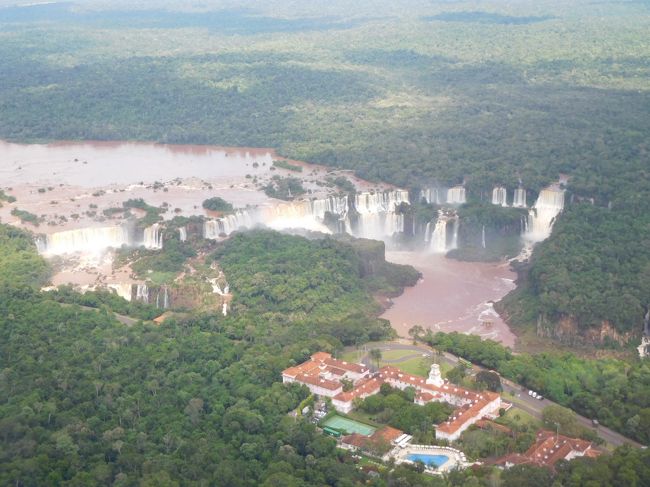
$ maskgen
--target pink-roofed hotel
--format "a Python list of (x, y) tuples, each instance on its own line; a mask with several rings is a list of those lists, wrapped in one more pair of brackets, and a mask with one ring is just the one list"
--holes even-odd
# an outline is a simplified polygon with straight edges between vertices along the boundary
[[(405, 373), (395, 367), (387, 366), (380, 369), (378, 373), (371, 375), (369, 369), (364, 366), (335, 359), (329, 353), (317, 352), (307, 361), (297, 366), (283, 370), (283, 383), (297, 382), (306, 385), (312, 393), (331, 398), (335, 410), (348, 414), (353, 408), (353, 401), (358, 398), (363, 399), (379, 392), (381, 385), (385, 383), (402, 390), (412, 386), (416, 391), (415, 402), (421, 405), (431, 402), (445, 402), (457, 407), (450, 418), (436, 427), (436, 437), (450, 441), (456, 441), (464, 431), (483, 417), (496, 417), (501, 406), (501, 399), (499, 394), (487, 391), (480, 392), (472, 391), (449, 383), (442, 379), (438, 364), (433, 364), (427, 379)], [(341, 379), (348, 379), (354, 384), (351, 391), (344, 392)]]

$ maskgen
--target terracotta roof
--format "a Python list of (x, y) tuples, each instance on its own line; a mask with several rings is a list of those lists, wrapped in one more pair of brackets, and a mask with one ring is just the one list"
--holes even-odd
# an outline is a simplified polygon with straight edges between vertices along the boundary
[(294, 378), (300, 374), (312, 372), (315, 369), (319, 369), (319, 363), (311, 361), (307, 361), (303, 363), (296, 366), (288, 368), (283, 371), (283, 375), (285, 375)]
[(452, 414), (451, 420), (446, 421), (440, 424), (435, 430), (445, 433), (449, 435), (454, 433), (470, 420), (476, 417), (485, 406), (499, 397), (499, 395), (488, 391), (485, 391), (479, 395), (477, 399), (470, 404), (467, 404), (455, 410)]
[(369, 371), (369, 368), (365, 366), (359, 364), (343, 361), (331, 357), (326, 358), (322, 361), (327, 365), (335, 367), (351, 372), (362, 374)]
[(528, 462), (551, 468), (559, 461), (566, 458), (573, 452), (577, 452), (589, 457), (598, 457), (602, 452), (592, 448), (591, 443), (585, 440), (572, 438), (560, 435), (550, 431), (543, 430), (537, 433), (536, 441), (528, 450), (525, 454), (521, 455), (517, 454), (517, 458), (513, 455), (508, 455), (495, 461), (496, 464), (512, 463), (516, 464)]
[(432, 384), (428, 384), (424, 378), (406, 373), (392, 366), (385, 366), (380, 369), (379, 373), (380, 377), (389, 380), (394, 380), (406, 383), (411, 385), (417, 389), (422, 389), (427, 392), (431, 393), (435, 396), (435, 392), (453, 395), (468, 401), (477, 399), (479, 394), (456, 385), (448, 383), (446, 383), (439, 387)]
[(366, 378), (359, 381), (353, 390), (337, 394), (333, 399), (343, 402), (347, 402), (359, 397), (363, 397), (377, 393), (381, 386), (382, 382), (376, 378)]
[(389, 426), (385, 426), (374, 432), (370, 437), (355, 433), (342, 437), (342, 442), (362, 449), (366, 448), (373, 443), (387, 443), (389, 444), (404, 434), (401, 430)]
[(303, 383), (310, 384), (334, 391), (335, 390), (342, 388), (342, 384), (340, 382), (322, 378), (318, 375), (306, 374), (300, 374), (296, 376), (296, 380)]
[(369, 371), (367, 367), (352, 363), (347, 362), (332, 358), (331, 354), (324, 352), (316, 352), (311, 357), (311, 359), (296, 366), (287, 368), (283, 371), (283, 375), (293, 378), (300, 374), (313, 374), (319, 372), (329, 372), (335, 375), (343, 376), (346, 372), (350, 372), (359, 374), (363, 374)]
[(389, 443), (394, 441), (398, 438), (404, 434), (404, 432), (398, 429), (389, 426), (385, 426), (377, 431), (370, 437), (374, 440), (377, 439), (381, 439)]
[(311, 359), (314, 361), (323, 361), (326, 359), (331, 358), (331, 354), (324, 352), (320, 351), (311, 355)]
[(508, 434), (512, 433), (512, 430), (506, 426), (500, 424), (490, 420), (482, 419), (475, 423), (478, 428), (483, 429), (491, 429), (500, 431), (504, 433)]
[(358, 448), (366, 448), (369, 440), (369, 437), (361, 435), (357, 433), (352, 433), (354, 434), (343, 436), (341, 441), (346, 444), (354, 446)]

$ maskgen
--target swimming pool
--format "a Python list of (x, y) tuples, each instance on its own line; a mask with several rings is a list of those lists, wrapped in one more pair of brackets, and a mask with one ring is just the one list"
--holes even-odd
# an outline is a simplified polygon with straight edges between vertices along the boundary
[(440, 467), (449, 461), (449, 457), (445, 455), (419, 454), (421, 453), (409, 453), (406, 457), (406, 459), (415, 462), (419, 461), (423, 463), (428, 466)]

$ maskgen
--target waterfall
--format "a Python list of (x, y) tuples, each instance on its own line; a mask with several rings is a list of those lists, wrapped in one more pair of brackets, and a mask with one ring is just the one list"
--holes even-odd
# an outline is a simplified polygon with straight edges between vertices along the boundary
[[(156, 295), (156, 307), (159, 308), (165, 309), (169, 308), (169, 295), (167, 286), (163, 285), (158, 291)], [(161, 299), (162, 296), (162, 301)]]
[[(447, 213), (439, 209), (437, 219), (434, 226), (431, 221), (427, 225), (424, 238), (429, 250), (434, 253), (445, 253), (450, 250), (458, 248), (458, 239), (459, 223), (457, 215)], [(451, 223), (451, 234), (450, 236), (448, 230)]]
[(483, 225), (482, 228), (482, 239), (481, 244), (483, 249), (487, 248), (486, 247), (485, 232), (485, 225)]
[[(327, 233), (332, 233), (325, 223), (326, 214), (331, 214), (338, 218), (338, 230), (360, 237), (381, 240), (398, 232), (404, 232), (404, 216), (396, 212), (396, 207), (403, 203), (409, 204), (408, 192), (403, 190), (390, 190), (392, 191), (356, 193), (353, 204), (347, 196), (338, 197), (332, 196), (326, 198), (292, 202), (260, 207), (253, 210), (245, 210), (229, 215), (204, 222), (203, 231), (204, 238), (216, 239), (223, 235), (228, 235), (237, 229), (253, 227), (257, 222), (275, 229), (300, 228)], [(353, 218), (350, 210), (353, 205), (356, 211)]]
[(462, 204), (466, 203), (466, 189), (462, 186), (457, 186), (448, 189), (447, 194), (447, 204)]
[(132, 301), (132, 296), (133, 284), (123, 284), (111, 283), (107, 284), (107, 288), (114, 291), (119, 296), (123, 298), (128, 301)]
[(129, 244), (129, 237), (126, 227), (120, 226), (112, 226), (114, 227), (85, 228), (52, 233), (46, 236), (45, 243), (43, 240), (37, 241), (37, 246), (40, 252), (49, 255), (58, 255), (79, 252), (95, 253), (103, 251), (110, 247), (116, 248)]
[(257, 218), (262, 223), (272, 228), (279, 230), (294, 228), (299, 228), (326, 233), (333, 233), (323, 222), (326, 212), (335, 213), (346, 213), (347, 201), (344, 197), (341, 201), (337, 198), (327, 198), (313, 201), (299, 201), (288, 203), (282, 203), (272, 207), (261, 208)]
[(137, 284), (136, 287), (136, 301), (138, 301), (149, 304), (149, 290), (146, 284)]
[(451, 244), (448, 250), (457, 249), (458, 247), (458, 230), (459, 226), (457, 217), (455, 217), (452, 222), (452, 239)]
[(523, 208), (527, 207), (527, 197), (526, 190), (522, 188), (517, 188), (514, 193), (513, 204), (512, 206), (518, 208)]
[(246, 210), (242, 210), (226, 216), (212, 220), (205, 221), (203, 227), (203, 236), (207, 239), (216, 239), (224, 235), (228, 235), (238, 229), (246, 227), (246, 228), (250, 228), (254, 226), (254, 222), (250, 213)]
[(322, 220), (327, 212), (338, 215), (344, 219), (347, 215), (349, 205), (347, 196), (341, 197), (328, 197), (324, 199), (316, 199), (311, 202), (311, 214), (317, 218)]
[(187, 231), (186, 227), (179, 227), (178, 232), (179, 230), (179, 239), (181, 242), (185, 242), (187, 239)]
[(144, 233), (143, 244), (147, 249), (163, 249), (163, 241), (162, 228), (159, 223), (156, 223), (151, 226), (144, 229)]
[[(208, 280), (212, 287), (212, 292), (221, 296), (225, 296), (225, 295), (229, 294), (229, 285), (226, 281), (223, 288), (222, 289), (218, 282), (219, 278), (213, 278)], [(222, 274), (219, 275), (222, 276)]]
[(37, 250), (38, 254), (45, 254), (47, 251), (47, 237), (43, 237), (39, 236), (35, 238), (35, 243)]
[(502, 187), (495, 187), (492, 192), (492, 204), (495, 205), (503, 206), (503, 207), (507, 206), (507, 192), (506, 188)]
[(544, 240), (551, 234), (552, 226), (559, 213), (563, 210), (564, 204), (564, 191), (556, 189), (548, 188), (541, 191), (533, 208), (529, 213), (525, 238), (530, 241), (537, 242)]
[(434, 229), (430, 238), (430, 243), (429, 247), (432, 252), (437, 253), (446, 253), (447, 249), (447, 221), (444, 217), (439, 217), (436, 222)]
[(446, 203), (440, 196), (441, 189), (434, 187), (433, 188), (429, 188), (421, 190), (420, 195), (420, 200), (424, 199), (427, 203), (432, 204), (440, 205)]
[(222, 306), (222, 312), (223, 316), (227, 316), (227, 303), (224, 302)]
[(403, 190), (393, 190), (391, 191), (370, 193), (366, 192), (356, 194), (354, 200), (354, 206), (358, 215), (356, 228), (352, 228), (352, 233), (357, 237), (381, 240), (396, 233), (404, 231), (404, 215), (396, 213), (396, 207), (403, 203), (410, 204), (408, 192)]

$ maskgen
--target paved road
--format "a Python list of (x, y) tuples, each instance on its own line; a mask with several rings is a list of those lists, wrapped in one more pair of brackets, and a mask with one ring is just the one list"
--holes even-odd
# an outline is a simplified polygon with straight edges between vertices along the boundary
[[(363, 345), (361, 361), (374, 369), (369, 353), (370, 349), (378, 349), (383, 351), (396, 350), (411, 350), (416, 352), (400, 359), (382, 360), (388, 363), (399, 363), (423, 355), (431, 357), (436, 351), (425, 345), (415, 345), (406, 340), (400, 340), (393, 342), (380, 342)], [(542, 411), (545, 407), (557, 404), (547, 399), (540, 400), (530, 397), (526, 388), (502, 377), (502, 383), (504, 390), (515, 395), (514, 405), (538, 419), (542, 418)], [(578, 422), (582, 425), (593, 430), (609, 444), (616, 447), (626, 444), (641, 448), (643, 445), (603, 426), (594, 429), (591, 420), (576, 413)], [(453, 366), (459, 363), (458, 357), (444, 351), (439, 357), (445, 362)], [(477, 365), (473, 365), (476, 370), (486, 370)], [(355, 350), (352, 346), (347, 350)]]
[[(118, 321), (127, 326), (131, 326), (141, 320), (124, 315), (116, 313), (112, 313)], [(92, 307), (81, 305), (76, 305), (83, 309), (92, 311), (96, 312), (100, 312), (102, 310), (99, 308)], [(68, 303), (59, 303), (61, 306), (70, 307), (75, 305)]]

